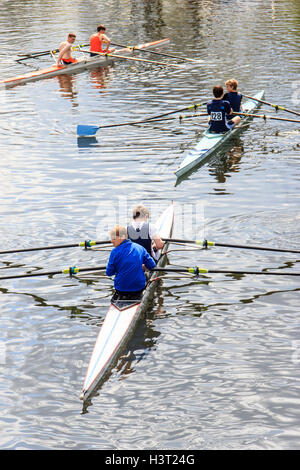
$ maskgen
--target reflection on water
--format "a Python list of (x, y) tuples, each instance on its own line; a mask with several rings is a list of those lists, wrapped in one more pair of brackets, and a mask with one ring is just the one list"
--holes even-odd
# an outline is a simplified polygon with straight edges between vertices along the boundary
[(76, 78), (73, 76), (67, 75), (61, 75), (57, 76), (57, 77), (59, 84), (62, 98), (63, 97), (71, 100), (74, 107), (78, 106), (78, 102), (76, 102), (76, 100), (78, 92), (74, 89), (75, 84), (76, 86)]
[(106, 66), (99, 68), (91, 71), (91, 77), (93, 85), (95, 88), (100, 90), (104, 92), (105, 90), (108, 86), (111, 80), (111, 72), (110, 67)]

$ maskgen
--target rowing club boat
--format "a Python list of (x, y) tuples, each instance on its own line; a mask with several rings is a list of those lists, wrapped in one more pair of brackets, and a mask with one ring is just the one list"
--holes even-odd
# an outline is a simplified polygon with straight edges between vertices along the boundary
[(79, 59), (78, 62), (67, 65), (58, 66), (55, 64), (49, 67), (43, 69), (37, 70), (15, 77), (1, 81), (0, 82), (0, 87), (3, 86), (7, 88), (26, 83), (65, 74), (70, 74), (77, 73), (86, 69), (94, 68), (100, 66), (105, 66), (110, 64), (116, 60), (122, 59), (122, 57), (114, 57), (117, 56), (128, 56), (130, 53), (132, 57), (135, 51), (153, 48), (163, 45), (169, 42), (169, 38), (163, 39), (147, 43), (139, 44), (133, 47), (127, 48), (123, 48), (115, 50), (112, 55), (109, 54)]
[[(157, 283), (157, 275), (154, 271), (150, 278), (140, 300), (123, 301), (113, 298), (97, 338), (89, 363), (80, 399), (85, 401), (91, 394), (118, 358), (121, 350), (127, 342), (132, 334), (137, 322), (148, 306), (148, 302), (154, 294), (154, 290)], [(162, 238), (170, 238), (172, 234), (174, 219), (174, 207), (172, 203), (161, 215), (156, 223), (157, 228), (159, 233)], [(166, 251), (169, 243), (165, 243), (156, 266), (162, 267), (166, 264), (167, 258)]]
[[(226, 142), (233, 137), (238, 135), (243, 125), (251, 119), (251, 117), (246, 117), (241, 119), (240, 124), (236, 127), (223, 134), (217, 134), (211, 133), (207, 130), (205, 131), (203, 136), (193, 149), (189, 151), (178, 168), (175, 172), (177, 178), (179, 178), (199, 164), (203, 162), (216, 151)], [(243, 104), (243, 113), (251, 113), (258, 109), (261, 104), (257, 101), (249, 100)], [(252, 97), (261, 100), (264, 96), (264, 91), (261, 91)]]

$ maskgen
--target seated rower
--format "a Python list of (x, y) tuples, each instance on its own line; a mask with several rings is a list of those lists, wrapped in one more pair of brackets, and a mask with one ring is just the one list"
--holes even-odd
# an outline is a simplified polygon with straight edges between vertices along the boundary
[(134, 242), (144, 247), (149, 254), (153, 259), (157, 261), (160, 255), (160, 251), (163, 247), (164, 243), (162, 241), (155, 225), (149, 222), (149, 210), (142, 205), (139, 205), (134, 208), (133, 213), (133, 220), (131, 224), (127, 228), (128, 237)]
[(236, 116), (228, 120), (227, 116), (231, 115), (232, 111), (231, 107), (228, 101), (223, 100), (224, 91), (222, 86), (218, 85), (213, 87), (213, 91), (214, 99), (207, 103), (207, 108), (209, 127), (209, 132), (214, 133), (226, 133), (236, 125), (239, 121), (239, 117)]
[(62, 42), (59, 47), (59, 54), (57, 62), (57, 66), (66, 65), (72, 64), (77, 62), (77, 59), (72, 58), (71, 54), (72, 46), (75, 41), (76, 37), (76, 35), (72, 33), (69, 33), (67, 40), (67, 41)]
[[(228, 101), (230, 104), (233, 112), (242, 112), (242, 108), (241, 103), (243, 96), (242, 94), (237, 91), (238, 85), (238, 81), (234, 79), (230, 79), (225, 82), (226, 90), (227, 88), (227, 93), (224, 94), (223, 100)], [(228, 119), (232, 119), (234, 117), (239, 118), (235, 120), (236, 125), (237, 124), (241, 121), (240, 116), (231, 115), (233, 116), (228, 115)]]
[(114, 287), (118, 298), (124, 299), (134, 299), (139, 300), (146, 285), (146, 279), (143, 267), (144, 266), (149, 269), (153, 269), (156, 265), (154, 260), (147, 252), (145, 248), (133, 242), (127, 238), (127, 228), (117, 224), (110, 232), (111, 241), (114, 247), (111, 252), (106, 269), (106, 275), (111, 276), (115, 275), (114, 282)]
[(100, 55), (96, 52), (106, 54), (113, 52), (115, 49), (108, 50), (111, 42), (109, 38), (105, 35), (106, 30), (105, 26), (101, 25), (100, 24), (97, 28), (97, 33), (94, 33), (90, 38), (90, 55), (91, 57)]

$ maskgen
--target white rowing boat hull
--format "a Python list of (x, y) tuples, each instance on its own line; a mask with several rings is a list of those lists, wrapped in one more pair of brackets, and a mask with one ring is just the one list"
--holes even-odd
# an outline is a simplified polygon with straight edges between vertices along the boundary
[[(211, 155), (232, 137), (237, 135), (240, 131), (239, 126), (252, 119), (249, 116), (241, 119), (240, 125), (225, 134), (213, 134), (206, 131), (203, 136), (193, 149), (189, 151), (178, 168), (175, 172), (177, 179), (189, 171), (202, 162)], [(244, 113), (253, 113), (261, 104), (252, 100), (249, 100), (242, 104)], [(264, 95), (264, 90), (254, 95), (254, 98), (263, 99)]]
[[(67, 66), (61, 66), (59, 67), (55, 64), (49, 67), (31, 72), (26, 73), (22, 75), (1, 81), (0, 82), (0, 86), (7, 88), (26, 83), (65, 74), (70, 74), (77, 73), (86, 69), (95, 68), (99, 66), (104, 66), (109, 65), (116, 60), (121, 60), (123, 59), (107, 55), (105, 56), (101, 56), (89, 57), (78, 60), (78, 62)], [(134, 50), (138, 51), (139, 50), (154, 48), (169, 42), (169, 38), (159, 40), (134, 46)], [(134, 51), (130, 48), (123, 48), (115, 51), (113, 54), (127, 56), (129, 55), (134, 56)]]
[[(157, 274), (154, 272), (149, 281), (140, 302), (123, 309), (119, 309), (113, 304), (111, 304), (97, 338), (88, 367), (80, 399), (85, 400), (88, 398), (104, 376), (107, 371), (119, 356), (121, 350), (129, 339), (133, 331), (138, 320), (146, 308), (150, 299), (154, 292)], [(157, 228), (159, 233), (162, 238), (170, 238), (172, 234), (174, 218), (174, 206), (172, 204), (165, 210), (156, 223)], [(166, 263), (166, 255), (162, 254), (157, 265), (161, 267)], [(167, 250), (167, 244), (165, 244), (163, 251)]]

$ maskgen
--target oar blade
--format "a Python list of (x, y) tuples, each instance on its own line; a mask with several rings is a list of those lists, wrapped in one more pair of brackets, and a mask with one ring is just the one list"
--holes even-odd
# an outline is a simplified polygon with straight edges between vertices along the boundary
[(78, 136), (83, 137), (88, 136), (86, 137), (94, 136), (99, 129), (99, 126), (89, 125), (78, 125), (77, 128), (77, 134)]

